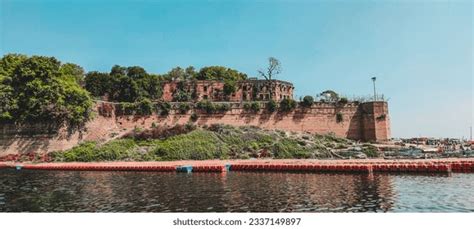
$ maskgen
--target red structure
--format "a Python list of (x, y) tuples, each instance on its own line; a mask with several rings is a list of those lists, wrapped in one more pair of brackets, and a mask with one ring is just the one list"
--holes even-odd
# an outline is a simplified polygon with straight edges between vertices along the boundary
[(199, 81), (195, 80), (191, 81), (172, 81), (168, 82), (163, 85), (163, 93), (162, 100), (167, 102), (180, 101), (183, 95), (189, 96), (191, 100), (196, 101), (206, 100), (213, 101), (227, 101), (231, 102), (254, 101), (270, 101), (268, 100), (280, 101), (286, 98), (293, 98), (294, 87), (292, 83), (278, 80), (267, 80), (250, 79), (236, 82), (235, 91), (226, 95), (224, 81), (210, 80), (205, 80)]

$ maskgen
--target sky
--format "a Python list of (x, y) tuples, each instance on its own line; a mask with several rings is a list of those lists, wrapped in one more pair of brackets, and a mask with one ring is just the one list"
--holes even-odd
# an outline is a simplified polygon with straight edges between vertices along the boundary
[(272, 1), (268, 0), (252, 1), (198, 1), (170, 1), (118, 0), (114, 1), (0, 0), (0, 54), (15, 53), (34, 55), (54, 56), (63, 62), (72, 62), (80, 65), (87, 71), (109, 71), (114, 64), (126, 66), (138, 65), (153, 73), (165, 73), (174, 67), (221, 65), (233, 68), (252, 76), (257, 76), (257, 70), (265, 67), (270, 56), (280, 59), (283, 72), (276, 78), (293, 82), (296, 88), (296, 98), (306, 95), (315, 95), (327, 89), (331, 89), (346, 97), (373, 95), (372, 77), (377, 77), (376, 85), (378, 93), (388, 99), (393, 137), (469, 137), (469, 127), (473, 125), (473, 36), (473, 1), (462, 1)]

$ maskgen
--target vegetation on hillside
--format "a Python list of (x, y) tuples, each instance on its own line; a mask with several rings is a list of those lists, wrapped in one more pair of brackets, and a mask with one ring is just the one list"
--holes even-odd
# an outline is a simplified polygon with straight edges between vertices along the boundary
[[(191, 160), (269, 158), (325, 158), (342, 157), (337, 152), (342, 151), (345, 156), (355, 156), (363, 153), (350, 150), (356, 144), (349, 140), (336, 137), (332, 135), (318, 135), (265, 130), (254, 127), (233, 127), (225, 125), (213, 125), (202, 128), (189, 124), (182, 126), (176, 126), (171, 128), (157, 127), (147, 130), (136, 130), (122, 139), (112, 141), (102, 144), (91, 142), (87, 142), (66, 151), (52, 153), (52, 158), (56, 161), (108, 161), (123, 160), (140, 161), (169, 160)], [(362, 147), (362, 150), (371, 156), (376, 156), (373, 148), (369, 145)]]

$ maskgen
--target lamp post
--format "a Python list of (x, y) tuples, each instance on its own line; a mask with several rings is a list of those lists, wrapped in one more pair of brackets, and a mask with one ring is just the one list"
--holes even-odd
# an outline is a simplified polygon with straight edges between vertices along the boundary
[(376, 81), (376, 77), (373, 77), (371, 78), (373, 82), (374, 92), (374, 101), (377, 101), (376, 87), (375, 83)]

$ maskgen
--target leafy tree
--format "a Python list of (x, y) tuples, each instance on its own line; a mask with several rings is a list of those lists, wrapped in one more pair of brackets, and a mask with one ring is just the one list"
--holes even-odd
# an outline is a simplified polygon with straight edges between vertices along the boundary
[(139, 93), (143, 95), (143, 96), (152, 100), (155, 100), (161, 98), (162, 94), (161, 80), (159, 75), (147, 74), (148, 75), (144, 75), (141, 79), (137, 80), (138, 87), (140, 88), (141, 92)]
[(85, 77), (85, 86), (86, 90), (90, 92), (92, 96), (103, 96), (107, 93), (108, 93), (115, 90), (113, 90), (113, 85), (112, 78), (109, 74), (105, 73), (101, 73), (96, 71), (92, 71), (92, 72), (87, 73)]
[(234, 80), (238, 81), (239, 80), (243, 80), (247, 79), (247, 75), (243, 73), (241, 73), (236, 70), (220, 66), (210, 66), (208, 67), (204, 67), (200, 69), (199, 73), (197, 73), (196, 78), (199, 80)]
[(110, 75), (112, 76), (123, 75), (127, 75), (127, 69), (128, 68), (117, 65), (114, 65), (111, 70)]
[(152, 102), (148, 99), (146, 98), (144, 98), (138, 101), (138, 108), (137, 113), (140, 115), (151, 115), (153, 111), (153, 106)]
[(225, 79), (223, 90), (224, 94), (227, 96), (231, 95), (231, 94), (236, 92), (237, 88), (236, 82), (235, 80), (231, 80), (227, 79), (226, 81)]
[(270, 112), (275, 112), (277, 110), (278, 106), (278, 105), (274, 100), (270, 100), (267, 104), (267, 110)]
[(190, 66), (185, 69), (184, 81), (185, 80), (193, 79), (195, 78), (197, 73), (196, 72), (194, 67), (192, 66)]
[(148, 75), (144, 68), (137, 66), (131, 66), (133, 67), (128, 67), (126, 71), (126, 75), (131, 78), (136, 79), (141, 79), (147, 76)]
[(62, 64), (60, 68), (61, 74), (67, 79), (74, 79), (78, 84), (82, 85), (84, 80), (84, 70), (81, 66), (71, 63), (64, 63), (66, 64)]
[(11, 121), (17, 123), (32, 123), (40, 121), (59, 125), (68, 124), (70, 127), (84, 124), (90, 117), (92, 102), (88, 92), (83, 89), (63, 71), (61, 71), (61, 63), (56, 59), (52, 57), (35, 56), (29, 57), (18, 55), (7, 55), (2, 58), (0, 70), (2, 77), (0, 89), (2, 92), (0, 96), (5, 99), (0, 110), (0, 115), (3, 121)]
[(4, 121), (8, 121), (13, 119), (12, 112), (13, 110), (18, 109), (17, 104), (17, 100), (14, 95), (14, 89), (11, 85), (12, 77), (14, 71), (22, 62), (28, 58), (26, 55), (16, 54), (6, 54), (0, 61), (0, 122)]
[(301, 103), (302, 106), (308, 108), (312, 106), (314, 102), (314, 98), (311, 96), (305, 96), (303, 99), (303, 101)]
[(176, 80), (184, 80), (186, 74), (185, 70), (180, 67), (176, 67), (172, 69), (166, 74), (166, 78), (169, 80), (175, 81)]
[(124, 76), (116, 76), (115, 78), (114, 76), (113, 90), (111, 90), (115, 93), (110, 92), (112, 93), (110, 95), (113, 100), (124, 102), (134, 102), (138, 99), (141, 98), (141, 91), (136, 81), (131, 78), (132, 77)]
[(296, 101), (292, 100), (294, 99), (290, 99), (286, 98), (288, 99), (283, 99), (280, 103), (280, 110), (284, 112), (286, 112), (293, 111), (296, 107)]

